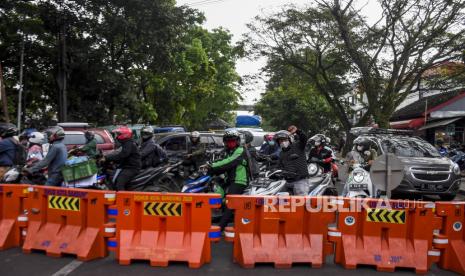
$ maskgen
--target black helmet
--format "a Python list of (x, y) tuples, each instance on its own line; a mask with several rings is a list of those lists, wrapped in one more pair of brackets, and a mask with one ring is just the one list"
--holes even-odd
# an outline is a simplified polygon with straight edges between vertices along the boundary
[(240, 142), (240, 133), (235, 129), (229, 129), (231, 130), (226, 130), (224, 134), (223, 135), (223, 142), (225, 142), (229, 140), (236, 140), (239, 144)]
[(91, 131), (86, 131), (84, 134), (86, 139), (89, 141), (90, 141), (95, 138), (95, 134)]
[(141, 132), (141, 137), (144, 141), (145, 140), (152, 138), (154, 134), (154, 129), (150, 126), (145, 126), (141, 129), (140, 134)]
[(356, 147), (361, 146), (364, 148), (360, 151), (365, 151), (369, 149), (370, 147), (370, 140), (367, 138), (363, 137), (359, 137), (354, 140), (354, 144)]
[(252, 133), (248, 131), (242, 131), (243, 134), (245, 139), (245, 144), (249, 144), (253, 141), (253, 137), (254, 138)]
[(319, 143), (319, 145), (324, 146), (325, 146), (327, 142), (327, 138), (322, 134), (317, 134), (308, 139), (310, 140), (307, 142), (313, 146), (317, 145), (314, 143)]
[(284, 130), (279, 130), (281, 131), (276, 132), (274, 136), (274, 140), (278, 141), (280, 140), (284, 140), (286, 139), (290, 141), (291, 140), (290, 137), (290, 133), (288, 131)]
[(65, 133), (62, 127), (58, 126), (54, 126), (49, 128), (45, 131), (47, 135), (47, 138), (49, 143), (53, 143), (55, 141), (64, 139), (65, 135)]
[(18, 129), (14, 126), (9, 126), (11, 127), (4, 128), (1, 133), (0, 136), (3, 138), (14, 137), (12, 136), (18, 135)]

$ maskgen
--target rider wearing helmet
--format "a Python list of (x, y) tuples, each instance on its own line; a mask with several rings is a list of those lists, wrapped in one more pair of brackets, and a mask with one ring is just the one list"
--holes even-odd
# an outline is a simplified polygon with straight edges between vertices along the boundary
[(144, 169), (152, 167), (156, 167), (167, 160), (166, 152), (153, 140), (154, 130), (152, 126), (146, 126), (141, 129), (141, 138), (142, 142), (140, 147), (141, 161), (142, 165), (142, 169)]
[(44, 157), (42, 145), (46, 143), (45, 135), (40, 132), (33, 132), (29, 134), (29, 138), (28, 140), (29, 144), (27, 156), (27, 164), (29, 165), (35, 162), (35, 161), (39, 161), (43, 160)]
[(359, 137), (354, 140), (354, 147), (352, 151), (347, 155), (349, 163), (349, 170), (350, 172), (353, 168), (354, 163), (365, 164), (365, 170), (370, 170), (371, 166), (373, 162), (377, 156), (377, 151), (371, 148), (371, 143), (369, 139), (364, 137)]
[[(229, 186), (228, 194), (242, 194), (247, 187), (248, 181), (247, 166), (248, 166), (246, 153), (244, 147), (240, 147), (240, 134), (236, 129), (226, 130), (223, 136), (223, 140), (226, 150), (226, 155), (224, 159), (212, 163), (208, 173), (219, 175), (224, 173), (226, 176), (225, 191), (227, 186)], [(227, 208), (224, 213), (219, 224), (220, 225), (222, 232), (233, 217), (233, 211)]]
[(64, 129), (58, 126), (57, 126), (46, 129), (47, 139), (50, 144), (50, 146), (47, 154), (43, 160), (37, 163), (32, 167), (24, 170), (28, 172), (33, 173), (38, 172), (42, 169), (46, 167), (48, 168), (48, 178), (46, 184), (48, 186), (60, 186), (63, 181), (61, 170), (65, 164), (67, 157), (67, 150), (65, 145), (63, 141), (65, 134)]
[(91, 131), (87, 131), (84, 133), (86, 140), (86, 144), (79, 148), (79, 152), (80, 151), (84, 153), (90, 158), (96, 158), (97, 154), (98, 154), (97, 147), (97, 141), (95, 138), (95, 134)]
[(269, 133), (269, 134), (264, 135), (264, 142), (261, 147), (259, 151), (260, 154), (268, 156), (272, 158), (273, 159), (279, 159), (280, 149), (279, 145), (275, 142), (273, 133)]
[(10, 125), (1, 130), (0, 135), (2, 139), (0, 142), (0, 179), (12, 166), (16, 165), (16, 150), (19, 145), (19, 141), (13, 137), (19, 133), (16, 127), (12, 125)]
[[(305, 150), (307, 138), (303, 131), (292, 125), (288, 129), (288, 131), (282, 130), (278, 132), (274, 135), (274, 138), (281, 148), (279, 163), (279, 167), (284, 170), (295, 174), (295, 176), (289, 179), (289, 186), (292, 186), (294, 191), (294, 195), (307, 195), (309, 191), (308, 180), (307, 182), (308, 172)], [(298, 139), (293, 139), (294, 136)]]
[(118, 191), (127, 190), (127, 185), (138, 173), (141, 167), (141, 159), (138, 147), (136, 143), (133, 139), (133, 135), (132, 130), (125, 126), (121, 126), (111, 131), (115, 136), (116, 140), (120, 143), (121, 147), (118, 149), (107, 154), (104, 159), (108, 161), (112, 161), (118, 164), (116, 172), (114, 178), (114, 189)]
[(201, 164), (205, 161), (206, 145), (200, 142), (200, 133), (197, 131), (192, 131), (189, 136), (190, 137), (187, 149), (187, 154), (183, 163), (185, 170), (186, 175), (190, 174), (189, 173), (191, 168), (198, 170), (200, 164)]
[(332, 156), (333, 154), (331, 150), (327, 146), (327, 138), (321, 134), (317, 134), (309, 139), (309, 143), (312, 147), (309, 154), (308, 159), (310, 161), (315, 161), (323, 168), (323, 172), (326, 173), (331, 171), (331, 163), (333, 160)]

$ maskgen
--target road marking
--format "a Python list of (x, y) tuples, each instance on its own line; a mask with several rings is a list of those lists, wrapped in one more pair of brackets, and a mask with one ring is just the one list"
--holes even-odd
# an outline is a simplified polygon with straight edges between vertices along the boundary
[(52, 275), (53, 276), (64, 276), (68, 275), (81, 265), (83, 263), (82, 261), (74, 260), (68, 264)]

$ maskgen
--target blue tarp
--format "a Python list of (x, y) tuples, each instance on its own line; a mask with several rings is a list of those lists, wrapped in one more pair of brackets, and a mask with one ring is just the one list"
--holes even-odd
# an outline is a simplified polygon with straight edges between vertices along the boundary
[(255, 126), (260, 126), (261, 124), (261, 119), (259, 116), (255, 115), (238, 115), (236, 118), (236, 127)]

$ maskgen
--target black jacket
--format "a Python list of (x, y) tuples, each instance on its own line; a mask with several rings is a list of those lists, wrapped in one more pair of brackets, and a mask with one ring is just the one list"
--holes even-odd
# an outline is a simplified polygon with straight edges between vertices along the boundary
[(325, 172), (331, 171), (332, 151), (325, 147), (318, 148), (314, 147), (310, 150), (309, 156), (309, 160), (310, 162), (312, 158), (318, 159), (317, 163), (321, 166), (322, 166)]
[(143, 169), (151, 167), (155, 167), (167, 160), (166, 159), (166, 154), (164, 150), (152, 139), (148, 139), (147, 141), (142, 142), (140, 149), (142, 168)]
[(292, 181), (296, 181), (305, 178), (309, 176), (308, 171), (305, 150), (307, 138), (303, 131), (297, 129), (296, 136), (296, 140), (287, 148), (282, 150), (280, 154), (279, 164), (280, 168), (286, 171), (292, 172), (297, 175), (293, 178), (288, 180)]
[(111, 161), (118, 163), (118, 168), (123, 169), (141, 169), (141, 158), (138, 147), (134, 140), (131, 139), (126, 141), (121, 142), (121, 148), (110, 153), (106, 156), (106, 160)]

